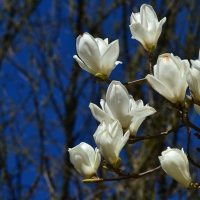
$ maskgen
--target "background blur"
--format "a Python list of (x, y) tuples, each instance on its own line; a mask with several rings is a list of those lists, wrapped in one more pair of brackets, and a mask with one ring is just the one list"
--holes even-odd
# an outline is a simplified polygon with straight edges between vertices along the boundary
[[(76, 54), (76, 37), (80, 34), (87, 31), (95, 37), (108, 38), (110, 42), (119, 38), (120, 46), (120, 55), (118, 60), (122, 61), (123, 65), (118, 65), (109, 78), (123, 82), (145, 77), (149, 73), (148, 62), (148, 54), (136, 40), (132, 40), (129, 28), (131, 12), (139, 12), (140, 6), (144, 3), (151, 4), (155, 10), (160, 21), (163, 17), (167, 17), (155, 54), (154, 64), (161, 53), (172, 53), (183, 59), (198, 59), (200, 43), (200, 5), (198, 0), (184, 0), (180, 1), (162, 0), (143, 1), (127, 0), (0, 0), (0, 152), (0, 199), (10, 200), (27, 199), (57, 199), (62, 200), (69, 199), (136, 199), (140, 200), (153, 199), (198, 199), (199, 195), (197, 190), (188, 191), (174, 181), (161, 170), (137, 180), (127, 180), (119, 182), (112, 182), (97, 184), (82, 184), (82, 178), (74, 169), (69, 160), (68, 148), (71, 148), (83, 141), (88, 143), (95, 147), (93, 135), (98, 125), (97, 121), (93, 118), (88, 107), (90, 101), (98, 105), (100, 100), (105, 97), (105, 93), (108, 85), (104, 83), (94, 83), (94, 77), (81, 69), (72, 57)], [(187, 134), (184, 127), (176, 133), (153, 140), (140, 142), (133, 145), (127, 145), (121, 154), (122, 160), (122, 167), (125, 171), (134, 173), (143, 172), (159, 166), (158, 156), (167, 146), (186, 149), (186, 142)], [(158, 113), (146, 118), (136, 135), (153, 134), (158, 134), (176, 126), (179, 120), (178, 113), (167, 108), (164, 98), (150, 88), (146, 82), (142, 84), (136, 84), (128, 86), (128, 90), (135, 100), (141, 99), (156, 109)], [(200, 153), (195, 149), (199, 146), (193, 130), (191, 140), (191, 154), (197, 163)], [(200, 178), (198, 170), (190, 164), (190, 171), (194, 181), (200, 182)], [(191, 107), (190, 118), (198, 127), (200, 124), (199, 118)], [(100, 166), (98, 173), (100, 177), (114, 177), (115, 175), (104, 170)]]

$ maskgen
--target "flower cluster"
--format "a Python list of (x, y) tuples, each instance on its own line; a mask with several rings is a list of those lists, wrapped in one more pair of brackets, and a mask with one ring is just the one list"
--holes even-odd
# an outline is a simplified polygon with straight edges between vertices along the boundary
[[(104, 160), (105, 168), (114, 171), (118, 170), (121, 161), (120, 154), (121, 151), (131, 137), (135, 137), (139, 127), (147, 116), (154, 114), (156, 110), (147, 104), (145, 106), (142, 100), (135, 101), (126, 88), (120, 81), (111, 81), (108, 87), (105, 100), (102, 98), (100, 102), (101, 108), (90, 102), (89, 107), (93, 116), (100, 124), (95, 132), (93, 136), (97, 147), (95, 150), (89, 145), (83, 142), (73, 148), (69, 148), (70, 160), (75, 168), (84, 178), (88, 179), (97, 178), (97, 170), (102, 156)], [(196, 112), (200, 115), (200, 59), (195, 61), (191, 60), (192, 65), (191, 68), (188, 60), (181, 60), (179, 57), (169, 53), (166, 53), (159, 56), (157, 60), (157, 64), (153, 66), (153, 73), (146, 75), (146, 79), (153, 89), (159, 93), (174, 105), (174, 107), (182, 105), (186, 102), (185, 96), (188, 85)], [(78, 63), (81, 68), (97, 77), (99, 77), (104, 81), (108, 80), (109, 75), (120, 61), (117, 61), (119, 54), (119, 43), (117, 39), (108, 45), (108, 39), (93, 38), (89, 33), (84, 33), (77, 37), (76, 45), (77, 53), (74, 58)], [(132, 34), (132, 38), (138, 40), (151, 55), (155, 49), (164, 24), (167, 18), (163, 18), (159, 23), (156, 13), (150, 5), (145, 4), (141, 6), (139, 13), (132, 13), (130, 20), (130, 29)], [(192, 181), (189, 171), (188, 159), (183, 150), (167, 148), (159, 158), (163, 170), (178, 182), (184, 187), (189, 187)]]

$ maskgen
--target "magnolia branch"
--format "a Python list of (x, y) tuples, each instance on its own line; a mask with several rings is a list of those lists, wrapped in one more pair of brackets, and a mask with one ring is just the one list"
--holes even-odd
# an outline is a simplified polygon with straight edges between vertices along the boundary
[[(97, 82), (104, 82), (108, 84), (111, 84), (109, 83), (113, 82), (106, 77), (102, 76), (99, 76), (103, 74), (98, 75), (100, 74), (96, 75), (94, 80), (95, 84)], [(146, 78), (143, 78), (139, 79), (132, 81), (121, 83), (126, 86), (129, 85), (137, 83), (140, 83), (146, 81)]]
[(190, 122), (189, 118), (188, 113), (186, 110), (185, 112), (182, 106), (180, 108), (181, 119), (184, 125), (186, 126), (188, 138), (187, 141), (187, 155), (189, 162), (198, 168), (200, 168), (200, 164), (196, 163), (190, 155), (190, 149), (191, 133), (191, 129), (189, 128), (192, 128), (197, 131), (200, 131), (200, 129)]
[(138, 137), (130, 138), (129, 140), (129, 144), (132, 144), (142, 140), (150, 139), (154, 139), (162, 136), (165, 136), (175, 131), (176, 131), (185, 126), (186, 125), (182, 124), (180, 125), (175, 128), (165, 132), (159, 133), (161, 134), (153, 135), (149, 135)]
[(199, 128), (189, 121), (188, 127), (189, 126), (191, 128), (192, 128), (198, 132), (200, 132), (200, 128)]
[(147, 78), (144, 78), (140, 79), (133, 81), (122, 83), (122, 84), (126, 86), (127, 85), (138, 83), (140, 83), (147, 80), (145, 79)]
[(150, 52), (149, 55), (149, 62), (150, 70), (150, 74), (153, 75), (153, 57), (154, 53), (152, 52)]
[[(106, 182), (113, 181), (119, 181), (127, 179), (133, 179), (131, 178), (136, 179), (138, 179), (142, 177), (152, 173), (160, 169), (162, 167), (160, 166), (159, 166), (155, 168), (145, 172), (138, 174), (129, 174), (126, 176), (115, 178), (106, 179), (102, 178), (96, 179), (89, 181), (92, 183)], [(83, 182), (87, 182), (87, 179), (86, 179), (84, 180), (83, 181)]]

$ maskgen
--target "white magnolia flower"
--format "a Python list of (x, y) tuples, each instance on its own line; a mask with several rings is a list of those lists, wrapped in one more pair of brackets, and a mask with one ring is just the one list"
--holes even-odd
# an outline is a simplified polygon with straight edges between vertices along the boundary
[(145, 107), (142, 100), (135, 101), (131, 95), (130, 96), (125, 86), (120, 83), (121, 82), (116, 81), (112, 81), (107, 90), (106, 96), (106, 100), (105, 102), (102, 98), (100, 102), (102, 109), (99, 108), (99, 107), (92, 103), (91, 102), (89, 106), (94, 117), (94, 118), (100, 122), (104, 121), (107, 123), (112, 123), (116, 118), (120, 123), (125, 132), (128, 128), (133, 136), (135, 134), (139, 127), (146, 117), (155, 113), (156, 111), (155, 109), (147, 105)]
[(167, 54), (163, 54), (158, 57), (157, 63), (154, 67), (154, 75), (147, 74), (146, 78), (151, 86), (158, 92), (163, 96), (173, 103), (180, 102), (184, 100), (186, 90), (188, 85), (186, 79), (186, 74), (189, 69), (189, 62), (186, 60), (182, 60), (177, 56), (172, 55), (174, 54), (165, 53)]
[(109, 164), (113, 166), (114, 169), (116, 164), (116, 163), (119, 159), (119, 154), (122, 149), (128, 140), (130, 134), (128, 130), (123, 136), (123, 131), (121, 126), (119, 122), (116, 119), (113, 123), (109, 124), (107, 124), (103, 121), (98, 127), (94, 135), (93, 136), (98, 148), (99, 148), (101, 154)]
[[(190, 92), (195, 101), (200, 102), (200, 51), (199, 54), (199, 59), (197, 60), (191, 60), (192, 65), (190, 71), (189, 69), (189, 73), (187, 75), (187, 80), (190, 90)], [(194, 104), (194, 107), (197, 113), (200, 115), (200, 106), (196, 104)]]
[(162, 167), (165, 172), (174, 179), (178, 182), (184, 187), (189, 187), (189, 186), (192, 181), (189, 170), (189, 166), (188, 159), (184, 152), (183, 147), (182, 150), (175, 148), (172, 149), (168, 147), (167, 150), (162, 152), (161, 155), (163, 155), (158, 157), (160, 161)]
[(113, 41), (112, 43), (108, 44), (108, 40), (107, 38), (103, 40), (104, 39), (98, 38), (93, 38), (93, 36), (88, 33), (82, 33), (84, 34), (78, 36), (76, 42), (76, 48), (78, 55), (79, 56), (75, 55), (73, 57), (78, 63), (81, 68), (90, 73), (94, 75), (98, 73), (100, 73), (108, 77), (117, 64), (122, 63), (118, 61), (116, 61), (119, 55), (119, 45), (118, 40)]
[(140, 12), (138, 13), (132, 13), (131, 17), (130, 18), (130, 24), (131, 22), (130, 29), (132, 34), (132, 38), (137, 40), (142, 43), (143, 47), (148, 51), (152, 51), (156, 48), (158, 39), (160, 35), (162, 30), (162, 26), (165, 22), (166, 21), (166, 17), (164, 18), (159, 22), (156, 14), (152, 6), (145, 4), (143, 4), (140, 9)]
[(68, 150), (70, 155), (70, 160), (79, 174), (83, 176), (85, 178), (91, 178), (96, 175), (96, 172), (100, 164), (101, 158), (101, 156), (98, 149), (96, 148), (95, 147), (95, 151), (89, 144), (82, 142), (81, 143), (73, 148), (69, 148)]

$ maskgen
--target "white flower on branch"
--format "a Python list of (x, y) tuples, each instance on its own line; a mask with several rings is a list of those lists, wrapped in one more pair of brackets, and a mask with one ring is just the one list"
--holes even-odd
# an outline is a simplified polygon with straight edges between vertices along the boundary
[(100, 164), (101, 158), (101, 156), (98, 149), (96, 148), (95, 147), (95, 151), (89, 144), (82, 142), (81, 143), (73, 148), (69, 148), (68, 150), (70, 155), (70, 160), (79, 174), (83, 176), (85, 178), (91, 178), (94, 176), (96, 176), (96, 172)]
[(173, 103), (181, 102), (184, 101), (185, 95), (186, 90), (188, 85), (186, 79), (186, 73), (188, 72), (189, 68), (189, 62), (186, 60), (182, 60), (177, 56), (172, 55), (174, 54), (165, 53), (167, 54), (163, 54), (158, 57), (157, 63), (154, 67), (154, 75), (147, 74), (146, 78), (151, 86), (158, 92), (167, 99)]
[(118, 168), (120, 161), (119, 154), (122, 149), (127, 142), (130, 134), (128, 130), (123, 136), (123, 131), (121, 126), (119, 122), (116, 120), (111, 123), (112, 124), (107, 124), (103, 121), (98, 127), (96, 131), (93, 136), (98, 148), (99, 148), (101, 154), (105, 159), (114, 169)]
[(77, 37), (76, 44), (76, 48), (78, 55), (79, 56), (75, 55), (73, 57), (78, 63), (81, 68), (86, 71), (94, 75), (101, 74), (107, 77), (108, 77), (117, 64), (121, 63), (120, 61), (116, 61), (119, 55), (119, 45), (118, 40), (113, 41), (112, 43), (108, 44), (108, 38), (104, 39), (104, 40), (100, 38), (93, 38), (93, 36), (88, 33), (83, 33)]
[(130, 20), (131, 23), (130, 28), (132, 34), (132, 38), (138, 40), (142, 44), (146, 51), (153, 52), (157, 45), (157, 42), (162, 30), (162, 26), (165, 22), (166, 21), (166, 17), (164, 18), (159, 22), (156, 14), (152, 6), (145, 4), (143, 4), (140, 9), (140, 12), (138, 13), (132, 13)]
[[(189, 73), (187, 75), (187, 80), (190, 90), (191, 95), (194, 99), (195, 101), (200, 102), (200, 51), (199, 53), (199, 59), (197, 60), (191, 60), (192, 65), (190, 71), (189, 69)], [(200, 106), (196, 104), (194, 104), (194, 107), (197, 113), (200, 115)]]
[(160, 161), (162, 167), (165, 172), (174, 179), (178, 182), (184, 187), (188, 188), (190, 184), (192, 181), (189, 171), (189, 166), (188, 159), (184, 152), (183, 147), (182, 150), (181, 150), (174, 148), (172, 149), (168, 147), (167, 150), (162, 152), (161, 155), (163, 155), (158, 157)]
[(105, 102), (102, 98), (100, 102), (102, 109), (99, 108), (99, 107), (92, 103), (91, 102), (89, 106), (93, 115), (95, 119), (101, 122), (105, 121), (107, 123), (112, 123), (116, 118), (120, 123), (121, 125), (124, 130), (124, 132), (129, 129), (131, 134), (135, 135), (139, 127), (146, 117), (155, 113), (156, 111), (155, 109), (147, 105), (144, 106), (143, 101), (141, 100), (135, 101), (131, 95), (130, 96), (125, 86), (120, 83), (121, 82), (116, 81), (112, 81), (107, 90), (106, 96), (106, 100)]

